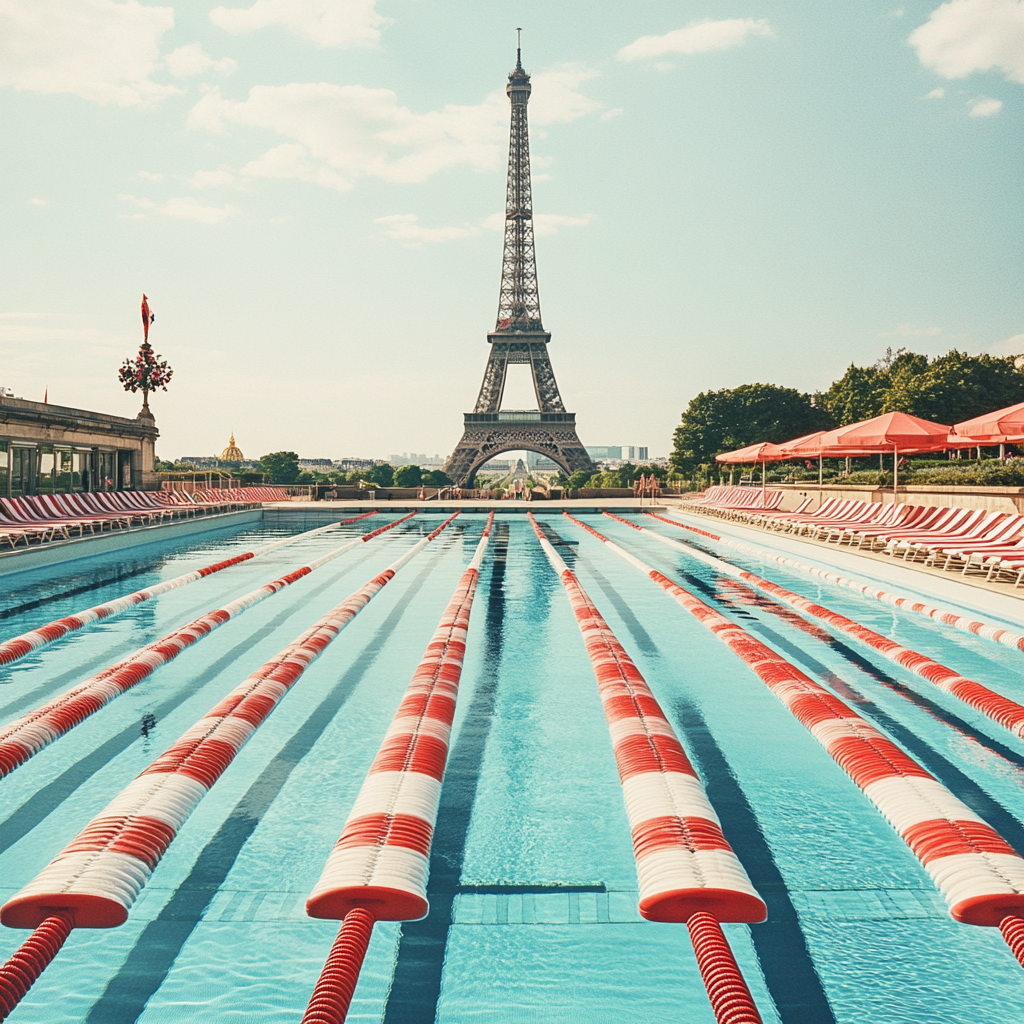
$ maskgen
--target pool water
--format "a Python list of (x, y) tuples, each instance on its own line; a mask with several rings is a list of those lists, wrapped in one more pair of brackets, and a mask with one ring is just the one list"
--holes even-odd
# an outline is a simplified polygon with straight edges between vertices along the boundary
[[(637, 912), (636, 874), (622, 792), (593, 672), (563, 589), (523, 514), (498, 514), (477, 593), (430, 866), (430, 915), (422, 922), (377, 924), (348, 1019), (369, 1022), (714, 1022), (685, 927), (644, 922)], [(730, 842), (769, 907), (767, 924), (724, 928), (765, 1022), (1019, 1023), (1024, 1015), (1024, 974), (996, 930), (957, 924), (917, 858), (831, 757), (743, 662), (645, 576), (562, 516), (538, 514), (539, 520), (646, 678), (697, 767)], [(486, 517), (465, 513), (401, 570), (294, 685), (183, 826), (122, 927), (76, 931), (9, 1020), (54, 1022), (299, 1021), (338, 926), (306, 917), (304, 907), (417, 664), (478, 541)], [(0, 896), (9, 899), (134, 777), (237, 684), (439, 524), (436, 515), (421, 515), (315, 571), (222, 627), (32, 758), (0, 783)], [(978, 712), (854, 641), (835, 637), (698, 562), (603, 516), (586, 521), (720, 610), (855, 707), (1024, 853), (1024, 744)], [(382, 515), (303, 540), (161, 596), (30, 655), (0, 674), (0, 708), (5, 722), (183, 624), (387, 521)], [(294, 522), (116, 556), (8, 577), (0, 603), (0, 639), (308, 527)], [(1024, 701), (1023, 654), (644, 518), (647, 527), (704, 549), (835, 609), (1012, 697)], [(4, 959), (28, 933), (4, 929)], [(154, 715), (156, 727), (142, 736), (143, 716)]]

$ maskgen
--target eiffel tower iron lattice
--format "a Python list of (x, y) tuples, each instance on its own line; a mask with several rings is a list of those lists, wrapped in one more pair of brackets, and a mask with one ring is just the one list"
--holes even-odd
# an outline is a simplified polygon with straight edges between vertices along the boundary
[[(522, 448), (550, 458), (568, 475), (578, 470), (594, 471), (594, 465), (576, 434), (575, 414), (565, 411), (548, 354), (549, 332), (544, 331), (540, 307), (533, 228), (527, 106), (531, 92), (530, 77), (521, 66), (521, 49), (517, 49), (517, 65), (509, 76), (506, 91), (511, 103), (511, 118), (502, 275), (496, 326), (488, 335), (490, 353), (474, 411), (465, 414), (463, 437), (445, 464), (444, 471), (462, 486), (471, 486), (479, 466), (500, 453)], [(507, 371), (510, 364), (526, 364), (530, 367), (537, 403), (537, 410), (501, 410)]]

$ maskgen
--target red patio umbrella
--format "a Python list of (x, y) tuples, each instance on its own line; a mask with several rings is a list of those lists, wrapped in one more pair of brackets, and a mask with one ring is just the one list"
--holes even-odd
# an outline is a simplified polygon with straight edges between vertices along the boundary
[(781, 453), (779, 446), (766, 442), (760, 442), (735, 450), (717, 455), (715, 461), (732, 464), (758, 462), (762, 463), (762, 491), (766, 488), (766, 470), (764, 464), (768, 461), (779, 461), (790, 457)]
[(838, 428), (822, 435), (818, 443), (820, 454), (827, 456), (853, 456), (892, 451), (894, 458), (894, 501), (896, 500), (898, 477), (898, 457), (900, 453), (911, 454), (939, 451), (949, 447), (948, 438), (950, 429), (947, 425), (936, 424), (902, 412), (890, 412), (877, 417)]
[(990, 445), (1024, 441), (1024, 402), (980, 416), (956, 424), (951, 428), (948, 439), (950, 447), (973, 447), (979, 445)]

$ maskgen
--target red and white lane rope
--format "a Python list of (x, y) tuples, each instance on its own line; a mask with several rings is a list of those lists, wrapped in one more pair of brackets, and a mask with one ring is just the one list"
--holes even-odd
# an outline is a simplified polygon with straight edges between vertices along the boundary
[(767, 916), (766, 907), (723, 834), (719, 820), (679, 740), (641, 674), (576, 578), (544, 535), (532, 514), (528, 516), (545, 554), (563, 584), (593, 667), (613, 746), (631, 829), (640, 892), (639, 909), (642, 916), (653, 921), (687, 922), (702, 975), (719, 1022), (761, 1021), (759, 1014), (721, 930), (719, 922), (763, 922)]
[(752, 586), (807, 615), (815, 617), (834, 629), (851, 637), (870, 647), (891, 661), (923, 678), (943, 691), (965, 702), (1018, 736), (1024, 738), (1024, 706), (978, 682), (967, 678), (927, 656), (904, 646), (839, 613), (829, 609), (758, 576), (684, 543), (663, 536), (612, 514), (605, 514), (725, 574)]
[[(227, 696), (134, 780), (59, 853), (36, 877), (0, 909), (0, 922), (8, 927), (37, 929), (0, 971), (0, 978), (30, 948), (37, 936), (68, 914), (74, 927), (99, 928), (120, 926), (179, 829), (243, 746), (308, 667), (403, 566), (456, 518), (457, 512), (385, 570), (329, 612)], [(33, 954), (38, 966), (24, 987), (25, 992), (60, 947), (50, 942), (51, 955)], [(24, 992), (11, 1002), (0, 984), (0, 1012), (8, 1014)]]
[(933, 606), (913, 597), (877, 589), (874, 585), (851, 579), (825, 569), (730, 538), (723, 537), (653, 513), (647, 513), (661, 522), (702, 535), (724, 546), (770, 560), (812, 574), (833, 584), (862, 594), (894, 607), (912, 611), (963, 632), (970, 633), (1024, 652), (1024, 635), (1005, 628), (982, 622), (954, 611)]
[(996, 831), (882, 733), (833, 695), (750, 634), (649, 565), (579, 520), (568, 517), (654, 581), (743, 660), (822, 745), (896, 829), (945, 896), (954, 919), (968, 924), (998, 926), (1023, 965), (1024, 941), (1015, 946), (1009, 936), (1024, 931), (1024, 896), (1024, 860)]
[(184, 650), (207, 636), (215, 629), (349, 550), (389, 530), (410, 518), (414, 513), (363, 536), (355, 539), (296, 570), (276, 579), (221, 607), (208, 612), (157, 641), (143, 647), (124, 660), (104, 670), (31, 711), (0, 729), (0, 778), (4, 777), (48, 745), (111, 701), (147, 678), (158, 668), (174, 659)]
[(433, 831), (436, 821), (472, 605), (493, 522), (492, 511), (471, 563), (463, 574), (399, 706), (337, 842), (306, 905), (309, 916), (344, 921), (303, 1018), (306, 1024), (344, 1021), (375, 920), (419, 920), (428, 914), (426, 888)]
[(276, 549), (377, 513), (370, 512), (274, 542), (265, 546), (204, 567), (91, 608), (80, 611), (0, 643), (0, 665), (12, 664), (30, 653), (94, 622), (112, 617), (140, 603)]

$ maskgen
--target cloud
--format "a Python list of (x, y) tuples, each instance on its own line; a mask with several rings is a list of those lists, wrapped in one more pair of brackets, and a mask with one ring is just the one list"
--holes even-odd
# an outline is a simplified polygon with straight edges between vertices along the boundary
[(238, 66), (232, 58), (216, 60), (207, 54), (199, 42), (194, 42), (175, 49), (165, 57), (164, 62), (170, 73), (177, 78), (191, 77), (212, 69), (223, 75), (231, 74)]
[[(477, 237), (482, 228), (497, 232), (504, 232), (505, 216), (501, 213), (495, 213), (484, 219), (479, 226), (473, 225), (433, 228), (422, 227), (419, 223), (419, 217), (415, 214), (396, 214), (375, 219), (373, 223), (383, 225), (388, 237), (406, 242), (408, 246), (419, 247), (425, 244), (467, 239)], [(555, 214), (534, 214), (534, 234), (539, 237), (556, 234), (560, 227), (587, 226), (593, 219), (593, 214), (577, 217)]]
[(257, 0), (249, 8), (218, 7), (210, 11), (210, 20), (219, 27), (234, 34), (253, 32), (271, 26), (282, 26), (298, 36), (322, 47), (373, 47), (379, 42), (380, 28), (391, 21), (375, 11), (375, 0)]
[(209, 171), (197, 171), (189, 182), (193, 187), (201, 189), (232, 186), (235, 182), (235, 176), (232, 172), (224, 169)]
[(925, 99), (942, 99), (945, 95), (945, 88), (939, 87), (932, 90), (926, 95)]
[(181, 93), (177, 87), (149, 81), (159, 61), (159, 39), (173, 26), (174, 14), (171, 7), (144, 6), (135, 0), (120, 3), (109, 0), (2, 0), (0, 7), (0, 86), (47, 94), (69, 93), (99, 104), (148, 106), (170, 95)]
[(993, 116), (998, 113), (1002, 109), (1003, 103), (1001, 100), (983, 97), (972, 101), (968, 104), (970, 108), (969, 113), (970, 117), (988, 117)]
[(742, 44), (748, 36), (774, 37), (767, 20), (731, 18), (718, 20), (705, 19), (659, 36), (643, 36), (621, 49), (617, 55), (620, 60), (631, 61), (651, 59), (670, 54), (690, 55), (733, 48)]
[(1024, 353), (1024, 333), (1019, 333), (989, 347), (989, 353), (993, 355), (1018, 355)]
[(476, 226), (428, 228), (418, 224), (419, 218), (417, 214), (397, 214), (374, 219), (373, 223), (383, 225), (388, 237), (406, 242), (410, 246), (419, 247), (426, 243), (436, 243), (468, 238), (478, 236), (481, 230)]
[(999, 69), (1010, 80), (1024, 84), (1024, 0), (952, 0), (933, 10), (928, 21), (912, 32), (908, 40), (917, 50), (920, 62), (947, 79), (963, 78), (975, 72)]
[(162, 182), (164, 175), (158, 172), (138, 171), (137, 178), (141, 180), (146, 180), (158, 183)]
[[(254, 86), (243, 101), (227, 99), (214, 87), (191, 110), (187, 124), (193, 129), (224, 133), (231, 124), (273, 132), (285, 140), (242, 167), (240, 174), (252, 178), (297, 179), (341, 190), (350, 189), (360, 177), (374, 177), (393, 183), (416, 183), (456, 166), (484, 172), (500, 166), (504, 158), (508, 127), (508, 101), (503, 91), (496, 90), (476, 105), (447, 105), (439, 110), (417, 113), (399, 104), (396, 93), (388, 89), (325, 83), (294, 83), (282, 86)], [(580, 67), (564, 66), (535, 76), (530, 121), (535, 127), (563, 123), (602, 109), (602, 104), (580, 93), (579, 86), (595, 74)]]
[[(575, 217), (566, 215), (535, 213), (533, 219), (535, 236), (540, 237), (555, 235), (561, 227), (580, 227), (589, 225), (594, 218), (594, 214), (587, 214), (581, 217)], [(505, 215), (500, 213), (496, 213), (489, 216), (482, 222), (482, 226), (490, 230), (503, 232), (505, 228)]]
[(903, 324), (893, 330), (879, 333), (878, 337), (932, 337), (940, 335), (943, 330), (939, 327), (932, 327), (922, 328), (907, 324)]
[[(176, 197), (158, 203), (143, 197), (137, 197), (133, 195), (119, 195), (119, 199), (141, 210), (145, 210), (158, 215), (205, 224), (216, 224), (238, 213), (238, 209), (229, 204), (220, 207), (202, 203), (192, 197)], [(144, 215), (134, 215), (139, 218)]]
[(47, 201), (43, 199), (39, 198), (29, 198), (27, 201), (27, 205), (35, 206), (40, 207), (48, 205)]

